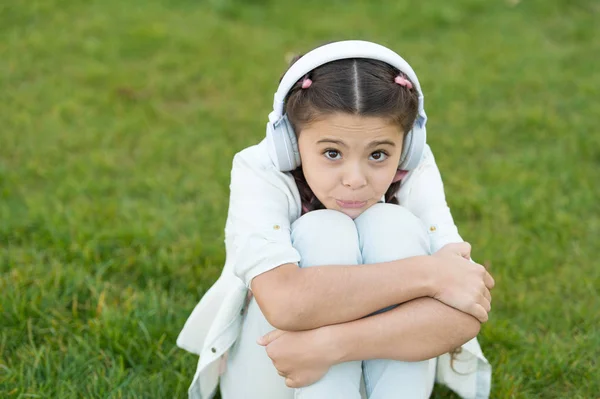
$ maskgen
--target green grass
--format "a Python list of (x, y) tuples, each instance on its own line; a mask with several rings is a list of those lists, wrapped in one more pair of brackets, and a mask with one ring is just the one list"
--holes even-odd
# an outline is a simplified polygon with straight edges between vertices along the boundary
[[(405, 0), (350, 1), (178, 0), (28, 0), (6, 0), (0, 6), (0, 398), (182, 398), (193, 375), (197, 358), (175, 347), (175, 338), (196, 301), (218, 276), (224, 260), (223, 236), (231, 161), (237, 151), (260, 140), (286, 53), (306, 50), (329, 40), (360, 38), (381, 42), (403, 53), (417, 71), (426, 94), (429, 138), (445, 181), (448, 199), (463, 237), (472, 243), (476, 260), (489, 264), (497, 281), (491, 318), (479, 338), (494, 369), (493, 398), (598, 398), (600, 386), (598, 358), (600, 354), (600, 264), (598, 257), (600, 230), (600, 163), (599, 104), (600, 4), (595, 0), (523, 0), (519, 2), (472, 0), (412, 2)], [(455, 397), (439, 387), (437, 398)]]

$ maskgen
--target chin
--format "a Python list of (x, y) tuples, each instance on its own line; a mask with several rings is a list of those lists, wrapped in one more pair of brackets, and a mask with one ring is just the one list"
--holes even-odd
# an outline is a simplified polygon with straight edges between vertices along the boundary
[(355, 219), (358, 217), (371, 206), (373, 205), (371, 204), (366, 204), (364, 207), (360, 208), (343, 208), (339, 207), (336, 202), (336, 204), (331, 209), (333, 209), (345, 214), (346, 215), (353, 219)]
[(375, 204), (368, 201), (363, 207), (359, 208), (350, 208), (342, 207), (337, 203), (335, 199), (332, 201), (322, 202), (326, 209), (335, 210), (344, 214), (348, 216), (353, 219), (355, 219), (368, 209)]
[(355, 219), (361, 215), (366, 209), (339, 209), (337, 210), (345, 214), (350, 217), (350, 218)]

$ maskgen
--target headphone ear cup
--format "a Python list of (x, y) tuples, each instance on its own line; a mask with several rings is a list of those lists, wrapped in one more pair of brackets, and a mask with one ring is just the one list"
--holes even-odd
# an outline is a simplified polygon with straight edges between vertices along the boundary
[(281, 143), (279, 143), (275, 133), (273, 125), (271, 122), (267, 122), (266, 129), (266, 137), (267, 145), (269, 156), (275, 166), (277, 170), (280, 170), (282, 161), (280, 155), (283, 152), (277, 149), (281, 147)]
[(402, 151), (399, 163), (398, 169), (405, 169), (406, 161), (408, 157), (408, 155), (411, 151), (412, 143), (412, 138), (413, 134), (412, 130), (406, 134), (404, 138), (402, 149)]
[(285, 172), (291, 171), (300, 166), (300, 156), (298, 148), (297, 139), (294, 131), (286, 115), (273, 124), (267, 123), (267, 138), (270, 156), (276, 166), (280, 171)]
[(290, 167), (291, 167), (290, 171), (295, 169), (301, 165), (301, 161), (298, 144), (297, 136), (286, 114), (283, 116), (281, 126), (282, 130), (285, 129), (285, 133), (282, 134), (287, 138), (286, 145), (290, 144), (289, 145), (290, 152), (290, 160), (291, 158)]
[(411, 170), (417, 167), (422, 157), (425, 148), (426, 138), (425, 126), (421, 127), (420, 123), (416, 123), (411, 131), (405, 136), (402, 153), (398, 169), (405, 170)]

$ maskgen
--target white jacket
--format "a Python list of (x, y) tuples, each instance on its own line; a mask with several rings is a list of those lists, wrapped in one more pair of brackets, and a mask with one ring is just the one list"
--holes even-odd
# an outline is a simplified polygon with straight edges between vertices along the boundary
[[(189, 317), (177, 340), (177, 346), (200, 356), (197, 370), (189, 390), (189, 399), (210, 399), (215, 394), (224, 356), (239, 335), (244, 307), (252, 278), (264, 272), (286, 263), (298, 263), (301, 257), (291, 244), (290, 226), (301, 214), (300, 196), (293, 177), (289, 174), (276, 170), (268, 155), (267, 144), (264, 140), (257, 145), (244, 149), (234, 157), (231, 175), (229, 210), (225, 230), (226, 261), (221, 276), (202, 298)], [(397, 196), (400, 204), (407, 208), (424, 222), (429, 231), (432, 253), (449, 243), (462, 242), (446, 202), (441, 176), (430, 148), (426, 146), (423, 157), (418, 167), (410, 172), (403, 180)], [(463, 345), (462, 351), (453, 362), (454, 371), (450, 366), (450, 356), (446, 354), (437, 358), (436, 381), (447, 386), (464, 398), (489, 398), (491, 379), (491, 368), (475, 338)]]

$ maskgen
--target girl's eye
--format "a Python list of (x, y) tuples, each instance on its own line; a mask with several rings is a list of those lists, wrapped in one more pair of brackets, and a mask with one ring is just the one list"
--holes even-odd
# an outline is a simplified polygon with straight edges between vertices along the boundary
[(340, 155), (339, 151), (335, 150), (326, 150), (324, 153), (325, 157), (331, 160), (335, 160), (339, 159)]
[(381, 151), (377, 151), (373, 153), (372, 153), (370, 158), (378, 162), (381, 162), (385, 160), (388, 156), (385, 152)]

